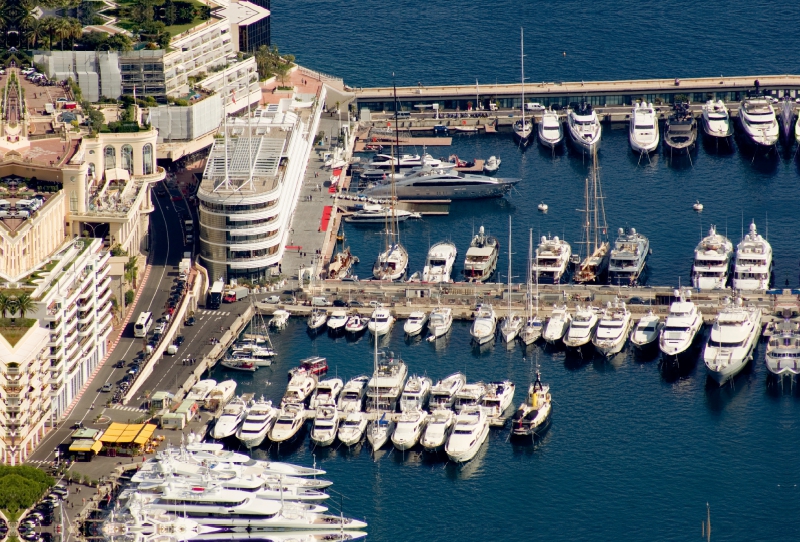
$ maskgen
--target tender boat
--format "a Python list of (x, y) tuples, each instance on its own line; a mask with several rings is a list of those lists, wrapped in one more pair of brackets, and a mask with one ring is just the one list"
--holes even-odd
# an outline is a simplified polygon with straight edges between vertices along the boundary
[(570, 245), (566, 241), (562, 240), (557, 236), (553, 237), (543, 236), (536, 250), (533, 265), (534, 278), (541, 284), (559, 284), (567, 278), (567, 271), (570, 264), (570, 259), (572, 254)]
[(205, 402), (211, 391), (217, 384), (216, 380), (210, 379), (198, 381), (189, 391), (186, 396), (186, 400), (193, 400), (202, 405)]
[(373, 312), (367, 326), (371, 334), (377, 337), (385, 335), (391, 331), (395, 320), (389, 309), (378, 306)]
[(309, 403), (309, 408), (313, 410), (324, 405), (336, 406), (339, 395), (343, 389), (343, 381), (338, 378), (332, 378), (319, 381)]
[(542, 437), (549, 427), (551, 419), (552, 409), (550, 390), (549, 385), (543, 385), (540, 379), (540, 374), (537, 370), (536, 379), (529, 387), (526, 399), (515, 413), (512, 422), (512, 437), (527, 437), (538, 438)]
[(427, 407), (430, 396), (432, 385), (431, 379), (427, 377), (414, 375), (407, 380), (400, 401), (400, 412), (408, 412), (412, 410), (423, 410)]
[(450, 331), (453, 322), (452, 313), (452, 309), (448, 307), (438, 307), (431, 312), (428, 324), (428, 330), (431, 336), (434, 340), (446, 334)]
[(568, 330), (563, 339), (564, 344), (570, 348), (579, 348), (590, 343), (593, 337), (594, 333), (599, 321), (596, 310), (592, 306), (582, 307), (577, 307)]
[(479, 407), (482, 400), (486, 393), (486, 385), (479, 381), (478, 383), (466, 384), (455, 394), (455, 399), (453, 407), (457, 414), (464, 410)]
[(406, 364), (400, 359), (394, 357), (393, 353), (381, 352), (378, 357), (376, 370), (367, 385), (367, 399), (366, 404), (367, 412), (394, 412), (405, 385), (408, 372)]
[(445, 447), (445, 452), (450, 460), (459, 463), (463, 463), (473, 459), (486, 440), (489, 432), (489, 426), (486, 413), (479, 408), (474, 408), (457, 414), (454, 427)]
[(650, 249), (648, 238), (639, 233), (632, 227), (627, 232), (622, 228), (618, 228), (618, 235), (611, 253), (609, 264), (609, 284), (624, 286), (632, 286), (639, 285), (641, 276), (644, 270)]
[(726, 237), (717, 233), (715, 226), (711, 225), (708, 235), (701, 240), (695, 250), (692, 274), (692, 285), (699, 289), (721, 289), (726, 287), (733, 251), (732, 242)]
[(375, 452), (376, 451), (383, 447), (389, 439), (395, 428), (396, 423), (393, 418), (387, 418), (385, 411), (378, 420), (369, 422), (367, 429), (367, 439)]
[(369, 323), (369, 317), (364, 317), (358, 314), (355, 314), (349, 318), (345, 326), (346, 332), (352, 335), (356, 335), (361, 333), (366, 330)]
[(408, 265), (408, 253), (406, 249), (398, 243), (393, 243), (388, 246), (384, 252), (380, 253), (373, 267), (373, 277), (378, 280), (394, 281), (400, 279), (405, 276)]
[(429, 452), (436, 452), (441, 450), (445, 445), (451, 433), (455, 423), (455, 414), (452, 410), (446, 409), (438, 409), (433, 411), (428, 418), (428, 422), (420, 442), (424, 449)]
[(316, 408), (314, 421), (311, 433), (311, 440), (315, 445), (323, 447), (331, 445), (335, 439), (339, 428), (339, 413), (334, 405), (323, 405)]
[(538, 125), (538, 137), (540, 144), (550, 149), (554, 149), (563, 143), (564, 137), (562, 122), (557, 112), (548, 109), (543, 112), (542, 120)]
[(497, 318), (496, 314), (491, 305), (487, 304), (482, 304), (477, 307), (474, 320), (470, 330), (470, 334), (475, 342), (480, 345), (485, 344), (493, 340), (496, 332)]
[[(388, 220), (394, 220), (398, 222), (402, 222), (410, 218), (422, 218), (418, 213), (397, 209), (393, 210), (389, 207), (378, 204), (365, 204), (362, 209), (344, 217), (344, 222), (355, 224), (383, 224)], [(370, 197), (374, 194), (369, 194)]]
[(338, 435), (340, 442), (346, 446), (353, 446), (361, 442), (368, 425), (368, 419), (364, 413), (356, 411), (346, 413), (339, 426)]
[(500, 246), (498, 241), (495, 237), (485, 235), (484, 226), (480, 226), (478, 235), (474, 236), (468, 249), (466, 255), (464, 267), (465, 282), (486, 282), (495, 272), (498, 260)]
[(339, 396), (337, 405), (339, 410), (343, 412), (358, 412), (363, 408), (366, 392), (366, 386), (371, 378), (365, 375), (361, 375), (350, 380), (345, 384)]
[(761, 330), (762, 313), (760, 308), (753, 306), (744, 307), (742, 301), (739, 297), (734, 304), (728, 303), (718, 314), (711, 331), (703, 353), (703, 359), (709, 374), (719, 385), (723, 385), (738, 374), (752, 358), (753, 352), (757, 345)]
[(298, 404), (302, 405), (306, 404), (309, 398), (315, 389), (317, 383), (317, 379), (316, 375), (307, 373), (306, 371), (297, 373), (291, 377), (281, 402), (281, 407), (287, 404)]
[(451, 274), (456, 260), (458, 251), (454, 243), (443, 241), (435, 244), (429, 249), (426, 263), (423, 269), (422, 278), (422, 282), (431, 283), (447, 283), (452, 282)]
[(670, 156), (674, 153), (689, 153), (695, 148), (697, 137), (697, 123), (690, 111), (687, 103), (676, 103), (674, 107), (674, 111), (668, 118), (665, 124), (664, 142), (665, 146), (665, 150), (669, 148)]
[(263, 397), (251, 406), (244, 421), (238, 430), (236, 436), (247, 449), (258, 447), (265, 439), (273, 425), (277, 417), (278, 412), (272, 405), (271, 401), (267, 401)]
[(751, 222), (748, 233), (737, 246), (734, 268), (733, 289), (746, 291), (761, 290), (767, 290), (770, 284), (772, 272), (772, 249), (770, 244), (757, 232), (755, 223)]
[(657, 149), (659, 141), (659, 134), (658, 119), (652, 103), (637, 102), (632, 110), (629, 125), (629, 141), (633, 151), (640, 154), (645, 153), (651, 153)]
[(428, 414), (422, 410), (413, 409), (409, 411), (403, 412), (397, 419), (394, 431), (391, 437), (392, 442), (396, 448), (402, 451), (408, 450), (417, 444), (425, 428), (427, 420)]
[(229, 402), (223, 409), (222, 413), (216, 422), (211, 432), (211, 437), (216, 440), (220, 440), (234, 435), (247, 416), (248, 411), (248, 407), (243, 399), (236, 397)]
[(462, 388), (466, 383), (466, 378), (464, 374), (460, 373), (455, 373), (439, 381), (431, 388), (431, 393), (429, 405), (431, 411), (439, 409), (451, 409), (455, 402), (455, 396)]
[(486, 414), (490, 426), (496, 427), (500, 427), (504, 426), (508, 417), (505, 414), (512, 403), (515, 390), (515, 384), (509, 380), (505, 380), (498, 382), (491, 382), (485, 386), (486, 392), (480, 402), (480, 407)]
[(733, 135), (734, 128), (727, 108), (722, 100), (715, 101), (709, 100), (702, 106), (702, 121), (704, 133), (709, 136), (715, 138), (727, 138)]
[(303, 404), (282, 404), (276, 420), (269, 434), (270, 441), (277, 443), (284, 442), (291, 440), (305, 424), (305, 410)]
[(635, 348), (642, 350), (656, 345), (663, 325), (661, 318), (650, 310), (647, 315), (641, 318), (635, 327), (631, 336), (631, 342)]
[(269, 327), (277, 329), (283, 329), (288, 323), (289, 318), (292, 314), (283, 309), (279, 309), (274, 311), (272, 317), (269, 322)]
[(613, 356), (621, 351), (625, 344), (631, 331), (632, 323), (632, 316), (630, 311), (625, 304), (617, 299), (615, 302), (609, 302), (600, 319), (594, 336), (592, 342), (599, 353), (607, 357)]
[(674, 363), (679, 361), (680, 357), (688, 353), (693, 345), (695, 340), (703, 325), (702, 314), (691, 300), (691, 290), (676, 290), (673, 295), (679, 299), (672, 304), (659, 340), (659, 347), (665, 359)]
[(434, 158), (429, 154), (425, 154), (421, 155), (417, 154), (404, 154), (397, 157), (385, 154), (376, 154), (371, 161), (366, 167), (370, 169), (378, 169), (391, 170), (393, 165), (396, 171), (404, 169), (418, 168), (424, 165), (428, 165), (434, 167), (439, 167), (446, 163), (439, 159)]
[(570, 326), (572, 321), (572, 317), (568, 310), (566, 305), (554, 305), (549, 318), (542, 334), (543, 339), (550, 344), (554, 344), (562, 340)]
[(787, 319), (776, 326), (774, 331), (767, 344), (765, 359), (766, 365), (771, 374), (781, 377), (787, 375), (791, 377), (800, 374), (800, 328), (798, 324)]
[(237, 385), (234, 380), (227, 380), (217, 384), (208, 394), (205, 402), (205, 406), (207, 410), (215, 411), (228, 403), (233, 398)]
[(774, 148), (779, 138), (779, 128), (774, 108), (769, 100), (763, 96), (753, 96), (744, 98), (740, 105), (738, 118), (743, 131), (750, 143), (756, 147), (768, 150)]
[(567, 118), (567, 125), (569, 134), (572, 141), (576, 148), (584, 152), (591, 154), (599, 148), (602, 133), (602, 129), (597, 115), (589, 103), (584, 102), (573, 109), (569, 110)]
[(493, 155), (485, 161), (483, 169), (486, 174), (492, 174), (496, 172), (499, 168), (501, 164), (501, 159), (497, 158), (497, 157)]
[(344, 310), (333, 310), (327, 321), (327, 325), (329, 333), (335, 336), (345, 332), (345, 327), (349, 319), (348, 313)]
[(422, 311), (415, 311), (410, 313), (408, 318), (404, 324), (404, 332), (407, 336), (412, 337), (418, 335), (423, 331), (428, 320), (428, 316), (426, 312)]

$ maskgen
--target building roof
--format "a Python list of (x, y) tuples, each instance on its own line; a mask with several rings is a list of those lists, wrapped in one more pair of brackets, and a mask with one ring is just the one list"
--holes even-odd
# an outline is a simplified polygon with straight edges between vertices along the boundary
[(280, 137), (260, 136), (216, 139), (208, 158), (203, 178), (203, 188), (208, 191), (225, 193), (240, 192), (256, 194), (273, 190), (277, 184), (280, 162), (286, 148), (286, 139), (283, 132)]
[(270, 16), (270, 10), (246, 1), (231, 1), (227, 6), (216, 12), (219, 16), (227, 18), (233, 24), (241, 26), (246, 26), (254, 23), (260, 20)]
[(128, 444), (133, 443), (141, 445), (145, 444), (155, 431), (157, 425), (149, 424), (132, 424), (112, 423), (100, 439), (101, 442), (109, 444)]
[(69, 452), (88, 452), (93, 451), (96, 455), (102, 449), (103, 443), (100, 441), (96, 441), (92, 439), (80, 439), (72, 442), (69, 448)]

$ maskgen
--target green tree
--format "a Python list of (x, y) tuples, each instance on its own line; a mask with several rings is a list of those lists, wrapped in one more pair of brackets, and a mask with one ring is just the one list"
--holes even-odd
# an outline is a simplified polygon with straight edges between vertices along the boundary
[(35, 303), (32, 297), (28, 293), (24, 293), (16, 297), (16, 309), (24, 320), (25, 314), (34, 310), (35, 306)]
[(136, 289), (136, 281), (138, 274), (138, 270), (137, 259), (135, 256), (131, 256), (126, 264), (125, 263), (124, 269), (126, 280), (132, 284), (134, 289)]
[(0, 313), (2, 314), (2, 318), (6, 318), (6, 313), (10, 312), (11, 306), (11, 302), (10, 297), (0, 291)]

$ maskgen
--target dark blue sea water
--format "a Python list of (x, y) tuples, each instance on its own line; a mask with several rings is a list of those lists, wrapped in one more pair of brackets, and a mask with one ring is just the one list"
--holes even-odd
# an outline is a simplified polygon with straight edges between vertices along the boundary
[[(640, 360), (627, 353), (611, 361), (565, 359), (564, 353), (497, 346), (478, 353), (470, 348), (467, 324), (457, 324), (446, 346), (436, 350), (428, 342), (407, 344), (398, 325), (390, 346), (408, 362), (411, 371), (437, 378), (461, 369), (470, 380), (512, 378), (518, 385), (516, 404), (520, 401), (537, 361), (556, 401), (552, 429), (535, 447), (507, 443), (508, 430), (494, 431), (478, 458), (462, 468), (413, 453), (385, 452), (374, 459), (367, 450), (311, 450), (307, 439), (294, 449), (256, 453), (311, 464), (313, 452), (345, 498), (345, 513), (367, 519), (371, 541), (462, 540), (690, 540), (699, 538), (707, 501), (711, 507), (714, 540), (800, 540), (800, 466), (800, 395), (795, 388), (768, 385), (761, 346), (747, 371), (723, 390), (707, 386), (702, 361), (677, 380), (665, 380), (655, 360)], [(411, 2), (273, 0), (273, 41), (304, 65), (341, 76), (353, 86), (388, 85), (394, 70), (398, 84), (513, 82), (519, 79), (519, 26), (526, 31), (526, 73), (531, 81), (547, 81), (797, 73), (800, 33), (789, 31), (800, 16), (800, 4), (757, 2), (512, 2)], [(649, 284), (672, 285), (688, 280), (693, 248), (711, 222), (737, 242), (751, 218), (774, 246), (776, 283), (797, 286), (800, 254), (800, 170), (792, 149), (771, 157), (753, 157), (737, 143), (731, 154), (701, 146), (691, 160), (669, 161), (662, 152), (641, 163), (628, 149), (626, 129), (605, 126), (599, 160), (609, 227), (633, 226), (650, 238)], [(494, 136), (456, 137), (452, 148), (428, 149), (436, 156), (454, 153), (466, 159), (496, 155), (503, 159), (499, 175), (522, 177), (518, 189), (505, 199), (455, 204), (449, 216), (404, 223), (402, 241), (410, 251), (412, 271), (421, 269), (429, 244), (448, 237), (459, 246), (459, 271), (471, 234), (481, 224), (501, 239), (505, 263), (508, 215), (513, 220), (514, 275), (523, 277), (529, 229), (578, 241), (586, 164), (578, 156), (517, 148), (508, 133)], [(297, 322), (273, 339), (280, 355), (275, 365), (252, 376), (234, 375), (245, 390), (279, 399), (285, 388), (286, 370), (311, 353), (329, 357), (332, 373), (346, 378), (371, 371), (371, 343), (307, 337), (304, 322)], [(365, 277), (383, 242), (376, 229), (347, 227), (347, 240), (362, 262), (358, 273)], [(697, 198), (706, 205), (701, 215), (690, 210)], [(547, 216), (535, 211), (540, 200), (551, 206)]]

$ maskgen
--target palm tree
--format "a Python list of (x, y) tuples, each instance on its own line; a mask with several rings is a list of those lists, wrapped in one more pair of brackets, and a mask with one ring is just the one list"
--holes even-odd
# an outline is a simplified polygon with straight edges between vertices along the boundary
[(124, 266), (125, 276), (128, 281), (132, 283), (134, 291), (136, 288), (136, 281), (138, 273), (137, 259), (135, 256), (131, 256), (128, 261)]
[(31, 48), (35, 48), (37, 42), (41, 40), (47, 33), (45, 25), (41, 24), (37, 21), (33, 20), (36, 21), (28, 28), (27, 32), (27, 36), (28, 42)]
[(10, 297), (1, 292), (0, 293), (0, 315), (1, 313), (4, 320), (8, 311), (9, 312), (11, 308), (11, 301)]
[(33, 311), (35, 307), (35, 303), (32, 297), (28, 293), (24, 293), (16, 297), (16, 312), (18, 311), (24, 320), (26, 312)]

